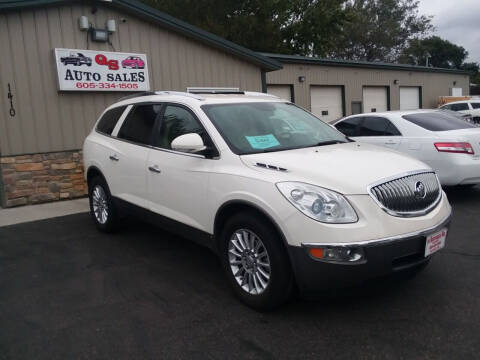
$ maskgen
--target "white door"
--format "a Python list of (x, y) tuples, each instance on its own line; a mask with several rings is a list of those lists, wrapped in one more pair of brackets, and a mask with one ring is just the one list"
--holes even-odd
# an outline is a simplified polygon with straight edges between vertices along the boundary
[(146, 179), (147, 165), (147, 160), (156, 118), (160, 115), (161, 105), (151, 104), (146, 105), (137, 105), (132, 108), (122, 123), (119, 122), (112, 134), (115, 139), (111, 139), (112, 147), (108, 155), (110, 164), (107, 179), (112, 195), (128, 202), (142, 207), (146, 207), (147, 189)]
[(388, 93), (386, 87), (379, 87), (368, 86), (363, 88), (363, 108), (365, 113), (372, 112), (381, 112), (388, 111)]
[(311, 86), (310, 93), (311, 91), (311, 112), (316, 116), (326, 122), (332, 122), (343, 117), (343, 105), (342, 86)]
[(292, 101), (291, 85), (267, 85), (267, 93), (273, 95), (277, 96), (282, 99), (289, 101)]
[(398, 149), (402, 142), (402, 135), (400, 132), (390, 120), (384, 117), (378, 116), (364, 116), (363, 119), (358, 128), (358, 132), (355, 137), (351, 137), (356, 141), (370, 143), (375, 145), (387, 147), (393, 149)]
[(415, 110), (420, 108), (420, 88), (418, 87), (400, 87), (400, 110)]
[(207, 225), (211, 215), (204, 210), (208, 199), (207, 194), (210, 170), (216, 160), (208, 159), (200, 155), (178, 152), (171, 150), (171, 143), (176, 137), (188, 133), (199, 133), (207, 145), (212, 146), (201, 124), (192, 112), (182, 106), (167, 103), (159, 132), (153, 140), (154, 148), (150, 151), (147, 163), (147, 180), (149, 196), (149, 207), (151, 211), (203, 231), (208, 231)]

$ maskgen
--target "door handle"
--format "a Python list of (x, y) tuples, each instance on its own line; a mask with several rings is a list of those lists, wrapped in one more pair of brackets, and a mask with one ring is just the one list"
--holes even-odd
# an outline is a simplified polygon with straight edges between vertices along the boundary
[(114, 154), (115, 155), (110, 155), (109, 158), (110, 160), (115, 161), (119, 161), (119, 159), (118, 155)]
[(161, 173), (161, 171), (158, 167), (157, 165), (152, 165), (154, 166), (150, 166), (148, 167), (149, 171), (156, 173)]

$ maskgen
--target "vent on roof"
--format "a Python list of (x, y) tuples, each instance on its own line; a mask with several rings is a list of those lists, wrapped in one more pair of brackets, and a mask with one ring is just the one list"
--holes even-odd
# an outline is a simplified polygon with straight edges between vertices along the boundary
[(263, 163), (261, 163), (257, 162), (256, 164), (255, 162), (255, 166), (268, 169), (284, 172), (289, 171), (285, 168), (284, 168), (276, 166)]

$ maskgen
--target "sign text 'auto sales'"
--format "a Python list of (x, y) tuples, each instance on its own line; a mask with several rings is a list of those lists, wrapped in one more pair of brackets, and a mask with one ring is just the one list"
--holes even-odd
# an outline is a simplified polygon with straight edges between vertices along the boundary
[(59, 90), (74, 91), (146, 91), (150, 90), (150, 86), (148, 74), (147, 58), (145, 54), (139, 54), (112, 52), (71, 49), (60, 49), (56, 48), (55, 54), (59, 86)]

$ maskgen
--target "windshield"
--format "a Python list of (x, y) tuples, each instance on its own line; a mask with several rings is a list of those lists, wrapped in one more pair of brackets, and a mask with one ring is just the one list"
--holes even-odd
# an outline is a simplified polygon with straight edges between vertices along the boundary
[(278, 151), (347, 142), (347, 138), (335, 129), (309, 113), (290, 103), (272, 102), (260, 102), (258, 103), (244, 103), (203, 105), (202, 108), (230, 147), (233, 152), (240, 155), (264, 152)]

